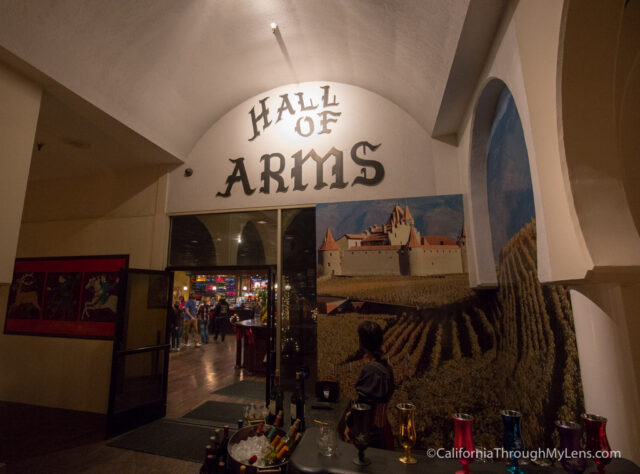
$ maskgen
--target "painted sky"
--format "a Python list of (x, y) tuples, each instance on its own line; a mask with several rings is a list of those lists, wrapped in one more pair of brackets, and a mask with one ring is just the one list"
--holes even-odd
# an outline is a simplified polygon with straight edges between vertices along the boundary
[(505, 88), (500, 96), (490, 137), (487, 161), (487, 191), (494, 257), (497, 266), (501, 249), (519, 230), (535, 216), (535, 212), (528, 156), (522, 126), (514, 100), (509, 90)]
[(327, 228), (330, 227), (335, 240), (346, 233), (360, 233), (371, 225), (381, 225), (386, 223), (395, 205), (404, 208), (407, 204), (415, 221), (415, 225), (422, 235), (447, 235), (456, 240), (460, 232), (463, 224), (463, 207), (461, 195), (444, 195), (415, 198), (346, 202), (323, 204), (318, 204), (316, 208), (316, 247), (321, 247)]

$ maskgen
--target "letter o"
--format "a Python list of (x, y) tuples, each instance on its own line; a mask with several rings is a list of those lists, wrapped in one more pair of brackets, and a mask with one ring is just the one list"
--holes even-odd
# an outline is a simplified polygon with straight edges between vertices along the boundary
[[(295, 130), (299, 135), (303, 137), (307, 137), (314, 133), (314, 123), (312, 119), (308, 116), (304, 116), (299, 118), (296, 124)], [(309, 131), (305, 135), (302, 131), (301, 123), (303, 119), (304, 120), (309, 124), (308, 127)]]

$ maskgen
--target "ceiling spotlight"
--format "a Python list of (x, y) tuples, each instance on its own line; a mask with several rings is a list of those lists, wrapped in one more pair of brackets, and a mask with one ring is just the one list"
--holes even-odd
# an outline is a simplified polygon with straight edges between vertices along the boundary
[(275, 33), (278, 28), (278, 27), (277, 23), (273, 22), (270, 25), (273, 33)]

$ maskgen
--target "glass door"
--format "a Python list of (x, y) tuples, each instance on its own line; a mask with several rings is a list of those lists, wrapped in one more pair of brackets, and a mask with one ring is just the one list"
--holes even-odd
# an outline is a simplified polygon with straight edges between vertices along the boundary
[(109, 404), (107, 419), (107, 437), (114, 436), (164, 416), (166, 412), (167, 380), (169, 353), (169, 337), (168, 322), (171, 281), (170, 272), (132, 269), (122, 271), (122, 278), (124, 295), (121, 299), (120, 318), (115, 331)]

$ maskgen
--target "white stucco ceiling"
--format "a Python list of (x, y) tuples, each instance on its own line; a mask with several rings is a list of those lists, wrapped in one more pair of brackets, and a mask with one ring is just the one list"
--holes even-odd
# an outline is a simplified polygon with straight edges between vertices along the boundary
[[(471, 2), (478, 5), (473, 21), (475, 29), (487, 30), (486, 38), (492, 39), (498, 13), (504, 4), (503, 0), (138, 0), (40, 0), (34, 1), (0, 0), (0, 59), (19, 61), (42, 77), (77, 96), (175, 157), (184, 159), (200, 136), (216, 121), (237, 104), (265, 90), (290, 83), (323, 80), (357, 85), (379, 94), (406, 110), (428, 132), (432, 134), (450, 75)], [(279, 24), (274, 35), (270, 22)]]

